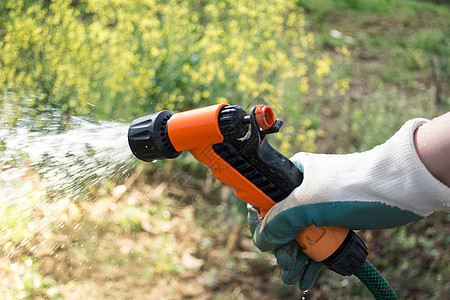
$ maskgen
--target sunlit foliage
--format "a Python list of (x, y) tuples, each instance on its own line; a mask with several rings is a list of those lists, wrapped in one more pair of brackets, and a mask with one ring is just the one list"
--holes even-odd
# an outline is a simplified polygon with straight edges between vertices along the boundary
[(296, 140), (307, 141), (307, 150), (312, 150), (316, 132), (311, 132), (300, 138), (294, 135), (305, 133), (294, 129), (307, 119), (301, 116), (306, 110), (303, 99), (307, 97), (319, 98), (344, 93), (349, 83), (329, 84), (338, 80), (331, 67), (331, 57), (316, 55), (313, 34), (305, 31), (305, 20), (302, 10), (291, 0), (215, 1), (89, 0), (75, 1), (66, 0), (34, 1), (10, 0), (4, 5), (8, 14), (3, 14), (0, 39), (0, 90), (9, 100), (27, 97), (36, 111), (53, 107), (61, 108), (67, 115), (94, 113), (101, 117), (127, 120), (142, 114), (164, 109), (178, 111), (220, 102), (227, 102), (248, 108), (259, 103), (271, 104), (277, 113), (287, 119), (287, 135), (283, 148), (288, 149)]

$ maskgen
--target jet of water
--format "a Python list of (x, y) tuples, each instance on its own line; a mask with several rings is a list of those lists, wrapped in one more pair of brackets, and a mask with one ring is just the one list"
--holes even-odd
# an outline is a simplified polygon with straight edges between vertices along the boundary
[(53, 131), (45, 133), (35, 132), (27, 128), (10, 128), (3, 126), (0, 130), (0, 203), (14, 204), (26, 200), (26, 193), (33, 193), (33, 183), (24, 190), (23, 181), (27, 180), (37, 184), (45, 186), (46, 195), (42, 195), (48, 200), (55, 200), (66, 197), (75, 198), (83, 197), (95, 186), (107, 184), (129, 174), (135, 165), (136, 161), (128, 147), (127, 136), (128, 125), (116, 122), (103, 121), (96, 123), (91, 122), (79, 117), (73, 117), (69, 124), (70, 130), (60, 133)]
[[(137, 163), (128, 146), (127, 137), (128, 124), (106, 121), (94, 122), (82, 117), (73, 117), (65, 124), (68, 130), (64, 130), (61, 124), (62, 114), (60, 110), (52, 109), (37, 113), (32, 111), (26, 103), (16, 106), (10, 98), (0, 98), (0, 251), (10, 257), (24, 253), (50, 253), (58, 246), (50, 232), (55, 228), (64, 228), (73, 221), (78, 222), (74, 216), (80, 213), (75, 201), (98, 195), (98, 187), (109, 189), (114, 186), (117, 180), (131, 174)], [(39, 116), (36, 127), (35, 115)]]

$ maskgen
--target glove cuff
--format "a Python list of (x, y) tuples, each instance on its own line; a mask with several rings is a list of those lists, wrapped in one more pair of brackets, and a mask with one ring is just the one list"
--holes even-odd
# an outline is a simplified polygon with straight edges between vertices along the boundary
[[(377, 152), (378, 155), (370, 156), (378, 161), (371, 161), (368, 168), (361, 167), (362, 173), (360, 178), (369, 178), (373, 183), (367, 182), (371, 190), (382, 190), (389, 205), (393, 205), (410, 211), (416, 214), (424, 217), (436, 211), (445, 209), (448, 210), (450, 205), (450, 188), (434, 177), (428, 170), (421, 160), (416, 150), (414, 142), (414, 133), (417, 128), (429, 120), (417, 118), (407, 121), (397, 133), (384, 144), (376, 147), (370, 151)], [(367, 161), (360, 162), (360, 166), (367, 165)]]

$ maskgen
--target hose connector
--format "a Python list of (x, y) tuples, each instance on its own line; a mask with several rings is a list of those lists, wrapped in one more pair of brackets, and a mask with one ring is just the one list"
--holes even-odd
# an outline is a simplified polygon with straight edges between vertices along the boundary
[(353, 230), (349, 230), (349, 231), (345, 239), (337, 250), (331, 255), (326, 259), (323, 262), (328, 268), (336, 272), (341, 275), (348, 276), (354, 274), (359, 270), (361, 266), (365, 261), (368, 254), (367, 248), (363, 241), (359, 237)]

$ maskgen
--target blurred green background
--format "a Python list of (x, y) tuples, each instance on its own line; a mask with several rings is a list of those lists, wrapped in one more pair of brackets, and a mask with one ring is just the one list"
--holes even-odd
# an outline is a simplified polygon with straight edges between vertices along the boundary
[[(57, 124), (60, 132), (70, 129), (70, 119), (76, 115), (97, 122), (103, 120), (127, 123), (137, 117), (164, 109), (180, 111), (222, 102), (240, 105), (246, 110), (259, 103), (269, 104), (286, 125), (269, 141), (288, 157), (298, 151), (341, 153), (367, 150), (385, 141), (407, 120), (416, 117), (432, 118), (450, 110), (450, 7), (445, 1), (363, 0), (330, 1), (322, 0), (225, 1), (205, 0), (190, 1), (112, 0), (5, 0), (0, 3), (0, 101), (2, 125), (13, 128), (24, 126), (38, 132), (47, 132), (49, 123)], [(25, 298), (152, 299), (291, 299), (366, 299), (370, 296), (358, 281), (324, 271), (313, 288), (306, 295), (282, 284), (272, 255), (259, 253), (252, 245), (245, 223), (245, 207), (231, 196), (231, 189), (212, 179), (209, 170), (184, 154), (179, 160), (136, 167), (134, 175), (97, 186), (86, 200), (62, 200), (49, 208), (50, 214), (41, 213), (34, 204), (20, 210), (10, 207), (1, 209), (0, 251), (1, 299)], [(447, 299), (450, 294), (450, 272), (448, 214), (437, 213), (423, 221), (393, 230), (360, 232), (369, 247), (370, 258), (392, 285), (401, 299)], [(46, 224), (38, 231), (29, 229), (36, 220)], [(37, 185), (36, 192), (51, 194)]]

